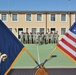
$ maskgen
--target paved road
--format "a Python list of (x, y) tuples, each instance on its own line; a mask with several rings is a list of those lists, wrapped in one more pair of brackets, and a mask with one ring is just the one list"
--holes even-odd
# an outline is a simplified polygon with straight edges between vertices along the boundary
[[(76, 68), (47, 68), (47, 69), (50, 74), (51, 75), (76, 75)], [(8, 75), (34, 75), (34, 74), (36, 71), (36, 69), (12, 69), (9, 73)]]

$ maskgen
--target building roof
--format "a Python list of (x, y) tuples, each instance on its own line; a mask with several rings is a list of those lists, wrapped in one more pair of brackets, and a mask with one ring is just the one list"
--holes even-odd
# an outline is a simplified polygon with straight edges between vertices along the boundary
[(8, 11), (0, 10), (0, 13), (60, 13), (58, 12), (62, 13), (66, 13), (71, 12), (72, 13), (76, 13), (76, 11), (31, 11), (27, 10), (29, 11), (24, 11), (12, 10)]

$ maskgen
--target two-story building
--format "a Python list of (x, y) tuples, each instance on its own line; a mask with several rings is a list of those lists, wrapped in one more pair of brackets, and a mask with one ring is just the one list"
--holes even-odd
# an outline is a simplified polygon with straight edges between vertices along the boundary
[(7, 26), (16, 36), (17, 38), (21, 38), (20, 37), (21, 32), (29, 32), (27, 33), (33, 32), (31, 33), (37, 32), (44, 31), (45, 34), (49, 28), (50, 33), (52, 30), (52, 32), (57, 31), (58, 31), (59, 37), (60, 40), (61, 38), (66, 32), (69, 28), (76, 20), (76, 11), (69, 11), (71, 12), (67, 11), (0, 11), (0, 18)]

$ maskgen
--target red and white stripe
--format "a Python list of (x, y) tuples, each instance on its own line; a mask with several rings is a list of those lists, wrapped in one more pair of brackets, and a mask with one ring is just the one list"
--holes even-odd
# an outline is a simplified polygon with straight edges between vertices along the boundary
[(63, 37), (59, 42), (57, 45), (58, 47), (72, 58), (76, 61), (76, 35), (69, 30)]

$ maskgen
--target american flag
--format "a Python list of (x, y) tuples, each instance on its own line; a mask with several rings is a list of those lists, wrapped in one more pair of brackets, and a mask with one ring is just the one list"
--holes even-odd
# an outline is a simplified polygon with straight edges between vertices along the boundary
[(74, 22), (74, 23), (70, 28), (65, 34), (62, 38), (57, 45), (57, 47), (71, 58), (75, 61), (76, 61), (76, 22)]

